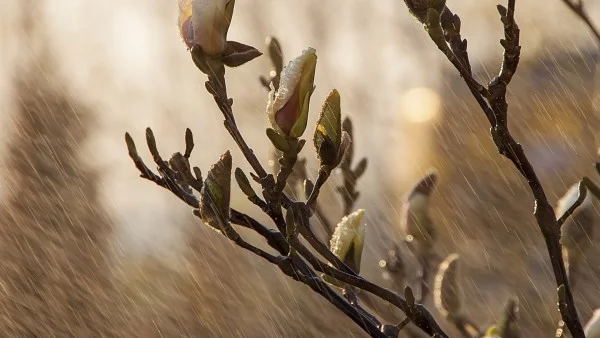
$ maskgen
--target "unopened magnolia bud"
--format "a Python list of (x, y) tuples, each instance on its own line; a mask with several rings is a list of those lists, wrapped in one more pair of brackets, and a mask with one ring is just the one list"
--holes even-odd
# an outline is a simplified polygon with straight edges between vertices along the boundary
[(314, 80), (317, 57), (313, 48), (307, 48), (302, 55), (291, 61), (281, 72), (279, 88), (275, 91), (274, 87), (269, 94), (267, 106), (267, 113), (273, 129), (283, 135), (296, 138), (301, 137), (307, 127), (308, 113), (310, 98), (314, 89)]
[(592, 316), (585, 326), (584, 330), (586, 338), (600, 338), (600, 309), (595, 309)]
[[(340, 162), (343, 152), (341, 155), (342, 133), (340, 96), (337, 90), (333, 89), (328, 95), (322, 108), (316, 127), (314, 135), (314, 143), (321, 165), (335, 166)], [(349, 137), (347, 139), (349, 143)]]
[(225, 51), (226, 45), (227, 32), (231, 22), (235, 0), (179, 0), (179, 15), (178, 24), (182, 38), (189, 48), (195, 45), (199, 45), (204, 53), (208, 55), (219, 55)]
[(232, 164), (232, 159), (229, 151), (228, 151), (220, 157), (219, 161), (212, 166), (209, 171), (203, 185), (200, 196), (200, 206), (199, 211), (202, 218), (203, 222), (227, 236), (229, 218), (230, 206), (230, 192)]
[(415, 241), (421, 249), (429, 249), (433, 247), (436, 239), (436, 230), (429, 216), (429, 198), (437, 182), (437, 173), (432, 169), (422, 180), (418, 182), (406, 196), (402, 207), (401, 216), (401, 226), (407, 237)]
[(450, 318), (459, 316), (461, 311), (463, 294), (460, 288), (460, 281), (459, 254), (451, 254), (441, 263), (436, 274), (434, 284), (434, 299), (435, 305), (443, 316), (447, 318)]
[(235, 178), (240, 188), (245, 195), (250, 198), (256, 196), (256, 194), (251, 185), (250, 182), (245, 174), (242, 169), (238, 168), (236, 168), (235, 173)]
[(268, 50), (269, 56), (273, 63), (275, 73), (277, 74), (281, 73), (283, 66), (283, 54), (281, 46), (277, 38), (270, 36), (267, 37), (265, 42), (267, 46)]
[(338, 223), (332, 236), (330, 243), (330, 251), (350, 267), (354, 272), (359, 273), (365, 235), (365, 225), (361, 222), (365, 212), (362, 208), (342, 218), (341, 222)]

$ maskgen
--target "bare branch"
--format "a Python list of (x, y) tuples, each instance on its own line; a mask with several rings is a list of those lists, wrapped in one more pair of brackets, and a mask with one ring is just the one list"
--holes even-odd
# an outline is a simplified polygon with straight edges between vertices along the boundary
[(559, 227), (561, 227), (565, 222), (576, 210), (584, 201), (587, 195), (587, 191), (586, 186), (583, 180), (579, 182), (578, 187), (578, 196), (575, 202), (558, 218), (557, 222)]
[(583, 0), (563, 0), (563, 3), (569, 7), (588, 27), (592, 33), (595, 38), (598, 45), (600, 46), (600, 32), (596, 26), (592, 22), (588, 14), (585, 10)]
[[(439, 11), (432, 7), (428, 8), (426, 18), (413, 8), (409, 8), (426, 27), (433, 41), (460, 73), (487, 117), (491, 125), (491, 136), (498, 149), (499, 153), (508, 158), (527, 181), (534, 196), (535, 202), (534, 214), (547, 246), (557, 285), (563, 289), (563, 301), (559, 303), (559, 310), (562, 317), (573, 337), (584, 337), (583, 328), (577, 314), (562, 255), (559, 224), (554, 215), (554, 210), (549, 202), (542, 185), (536, 173), (524, 152), (522, 147), (511, 135), (508, 128), (508, 105), (506, 101), (506, 95), (507, 87), (518, 67), (520, 52), (519, 39), (520, 31), (514, 19), (515, 6), (516, 0), (508, 0), (507, 9), (499, 5), (498, 8), (504, 28), (505, 37), (501, 42), (504, 49), (503, 61), (498, 75), (488, 84), (487, 93), (479, 89), (470, 78), (464, 75), (469, 72), (464, 63), (467, 59), (466, 42), (459, 42), (460, 24), (460, 19), (455, 15), (450, 16), (450, 10), (446, 7)], [(450, 40), (456, 50), (463, 53), (461, 59), (463, 63), (458, 62), (456, 55), (446, 44), (445, 40)]]

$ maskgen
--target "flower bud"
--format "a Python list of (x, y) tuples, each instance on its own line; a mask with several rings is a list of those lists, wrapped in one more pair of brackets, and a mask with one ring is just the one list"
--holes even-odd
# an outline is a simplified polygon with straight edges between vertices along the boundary
[(436, 230), (429, 216), (429, 197), (435, 187), (437, 180), (437, 173), (433, 170), (415, 185), (405, 198), (401, 213), (401, 226), (407, 237), (407, 240), (414, 240), (421, 249), (428, 249), (432, 247), (436, 239)]
[(189, 49), (198, 44), (206, 55), (219, 55), (225, 51), (227, 33), (232, 17), (235, 0), (179, 0), (179, 13), (178, 26), (182, 37)]
[(460, 287), (460, 277), (459, 260), (460, 256), (457, 254), (450, 254), (440, 265), (438, 271), (435, 277), (434, 286), (434, 301), (436, 306), (444, 317), (449, 318), (455, 318), (459, 316), (462, 308), (462, 300), (463, 296)]
[(226, 151), (210, 169), (204, 182), (200, 194), (199, 213), (204, 223), (208, 225), (215, 230), (232, 239), (238, 236), (229, 223), (230, 213), (230, 196), (231, 182), (232, 158), (229, 151)]
[(366, 210), (359, 209), (358, 210), (342, 218), (341, 222), (336, 227), (331, 239), (330, 244), (331, 252), (350, 267), (354, 271), (359, 274), (360, 270), (360, 266), (363, 248), (364, 247), (365, 227), (362, 220)]
[[(326, 165), (334, 168), (341, 160), (343, 156), (343, 150), (348, 147), (348, 143), (342, 147), (343, 133), (342, 134), (340, 96), (337, 90), (333, 89), (327, 97), (321, 111), (316, 127), (314, 135), (314, 143), (321, 165)], [(346, 132), (346, 142), (349, 142), (349, 137)]]
[(313, 48), (308, 48), (300, 56), (293, 60), (285, 67), (281, 73), (279, 86), (278, 90), (272, 89), (269, 95), (267, 106), (267, 113), (272, 126), (274, 130), (283, 135), (298, 138), (304, 133), (307, 125), (308, 113), (310, 98), (314, 89), (314, 80), (317, 57)]

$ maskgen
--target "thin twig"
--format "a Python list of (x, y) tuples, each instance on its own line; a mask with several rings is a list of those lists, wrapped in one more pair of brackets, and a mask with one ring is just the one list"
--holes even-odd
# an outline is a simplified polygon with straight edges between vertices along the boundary
[(596, 39), (596, 43), (600, 46), (600, 32), (596, 26), (592, 22), (584, 8), (584, 4), (583, 0), (574, 1), (572, 0), (563, 0), (563, 2), (586, 24)]
[(592, 194), (595, 198), (600, 200), (600, 187), (598, 187), (592, 180), (587, 177), (583, 177), (582, 180), (586, 187)]
[(584, 201), (587, 195), (587, 189), (583, 181), (580, 181), (578, 185), (578, 196), (575, 202), (558, 218), (557, 223), (560, 228), (565, 222), (576, 210)]
[(330, 175), (332, 169), (325, 167), (320, 167), (318, 174), (317, 179), (314, 184), (314, 187), (311, 193), (306, 202), (306, 206), (307, 205), (311, 211), (311, 216), (313, 212), (314, 214), (314, 210), (316, 203), (318, 195), (319, 196), (321, 188), (325, 183)]
[(415, 304), (414, 308), (410, 307), (406, 300), (390, 290), (383, 288), (359, 276), (348, 274), (334, 268), (321, 261), (317, 258), (305, 252), (307, 249), (300, 246), (299, 251), (313, 267), (316, 271), (324, 273), (338, 280), (368, 292), (386, 301), (403, 311), (406, 315), (410, 317), (413, 322), (427, 334), (432, 335), (437, 333), (441, 338), (448, 338), (447, 334), (441, 329), (433, 317), (423, 305), (419, 304)]

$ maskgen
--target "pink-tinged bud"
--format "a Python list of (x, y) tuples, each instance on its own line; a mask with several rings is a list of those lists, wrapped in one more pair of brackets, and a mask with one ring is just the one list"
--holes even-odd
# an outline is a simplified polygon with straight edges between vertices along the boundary
[(199, 45), (204, 53), (208, 55), (219, 55), (225, 51), (227, 34), (233, 13), (235, 0), (179, 0), (179, 15), (178, 24), (182, 38), (189, 48), (195, 45)]
[(274, 130), (283, 135), (299, 138), (304, 133), (307, 123), (310, 97), (314, 89), (314, 80), (317, 57), (313, 48), (307, 48), (302, 55), (291, 61), (283, 70), (281, 74), (279, 88), (276, 92), (273, 88), (269, 94), (269, 99), (267, 105), (267, 111), (269, 119)]

